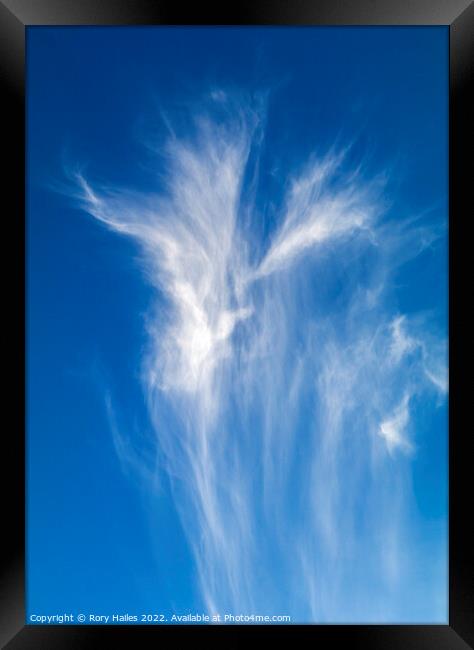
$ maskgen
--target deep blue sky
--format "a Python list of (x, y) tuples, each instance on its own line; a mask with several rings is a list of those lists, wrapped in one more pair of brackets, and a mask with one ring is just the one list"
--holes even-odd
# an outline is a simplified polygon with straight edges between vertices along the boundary
[[(29, 28), (27, 32), (27, 351), (28, 372), (27, 419), (28, 566), (27, 613), (129, 612), (194, 611), (202, 606), (196, 586), (194, 565), (166, 480), (155, 494), (147, 494), (135, 478), (123, 470), (115, 453), (102, 394), (106, 384), (121, 407), (121, 418), (145, 438), (150, 428), (138, 380), (140, 356), (146, 341), (143, 322), (152, 297), (140, 271), (135, 243), (110, 234), (67, 198), (65, 169), (77, 164), (98, 181), (142, 191), (156, 190), (156, 171), (163, 171), (146, 145), (159, 145), (166, 131), (158, 115), (159, 108), (171, 116), (179, 108), (198, 99), (204, 87), (269, 90), (265, 143), (261, 155), (265, 195), (278, 204), (283, 190), (273, 169), (290, 170), (313, 152), (324, 152), (335, 143), (354, 141), (353, 160), (365, 155), (370, 173), (388, 173), (389, 219), (420, 214), (430, 224), (445, 224), (447, 210), (448, 29), (440, 28)], [(409, 603), (415, 617), (429, 619), (431, 613), (423, 608), (422, 590), (446, 551), (447, 485), (446, 406), (419, 411), (422, 432), (413, 464), (412, 483), (420, 547), (419, 575), (412, 580), (419, 604)], [(392, 297), (395, 312), (430, 314), (431, 323), (443, 332), (447, 322), (447, 256), (445, 239), (400, 268), (395, 275)], [(271, 227), (272, 210), (268, 208), (263, 230)], [(442, 617), (444, 593), (434, 617)]]

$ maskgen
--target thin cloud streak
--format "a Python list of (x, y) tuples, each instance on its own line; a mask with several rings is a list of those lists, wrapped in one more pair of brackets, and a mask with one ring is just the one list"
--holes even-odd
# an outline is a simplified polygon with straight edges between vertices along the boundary
[[(401, 233), (384, 218), (383, 185), (348, 169), (347, 151), (311, 159), (302, 172), (284, 180), (287, 190), (276, 225), (268, 240), (258, 242), (259, 256), (252, 254), (258, 210), (242, 218), (244, 199), (248, 199), (246, 176), (252, 147), (262, 140), (263, 109), (231, 101), (226, 93), (215, 91), (213, 104), (193, 118), (192, 135), (180, 139), (174, 130), (166, 146), (168, 172), (164, 191), (152, 197), (116, 190), (100, 190), (77, 172), (75, 196), (83, 209), (112, 230), (138, 242), (148, 280), (156, 292), (157, 301), (148, 321), (149, 346), (143, 361), (143, 384), (157, 445), (166, 458), (166, 470), (175, 487), (176, 503), (195, 559), (203, 602), (210, 613), (290, 613), (296, 621), (338, 621), (342, 610), (345, 620), (396, 618), (397, 575), (404, 570), (400, 557), (409, 552), (404, 520), (408, 488), (408, 463), (417, 446), (411, 428), (410, 401), (421, 394), (444, 396), (447, 390), (443, 342), (432, 336), (428, 345), (419, 330), (412, 335), (408, 318), (391, 312), (385, 300), (385, 280), (393, 267), (393, 252), (400, 245)], [(352, 274), (351, 289), (340, 289), (335, 302), (322, 297), (332, 283), (330, 257)], [(402, 235), (415, 255), (422, 249), (427, 232), (407, 225)], [(348, 573), (354, 582), (354, 597), (366, 605), (363, 613), (346, 603)], [(376, 575), (384, 598), (378, 603), (370, 600), (368, 584)], [(352, 566), (363, 560), (369, 564), (367, 586)], [(370, 276), (358, 276), (363, 255), (372, 255)], [(119, 446), (122, 461), (128, 454)]]

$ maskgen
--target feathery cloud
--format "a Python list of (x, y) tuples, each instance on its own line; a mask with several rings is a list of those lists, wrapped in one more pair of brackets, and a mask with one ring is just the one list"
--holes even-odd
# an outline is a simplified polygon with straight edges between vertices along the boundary
[[(403, 526), (407, 463), (416, 445), (410, 436), (410, 399), (434, 387), (443, 396), (447, 389), (443, 342), (431, 336), (430, 343), (409, 331), (409, 318), (392, 313), (385, 298), (385, 279), (393, 268), (393, 253), (403, 237), (417, 255), (420, 230), (384, 220), (383, 184), (348, 168), (346, 152), (331, 152), (321, 159), (313, 158), (300, 173), (284, 179), (287, 190), (278, 220), (268, 240), (256, 242), (260, 255), (251, 254), (259, 215), (250, 202), (250, 221), (241, 217), (249, 189), (246, 176), (251, 148), (261, 136), (263, 110), (228, 99), (229, 94), (214, 90), (208, 110), (196, 115), (187, 137), (170, 136), (165, 150), (168, 170), (165, 186), (155, 197), (97, 187), (76, 173), (76, 196), (84, 209), (114, 232), (133, 238), (141, 249), (147, 279), (156, 292), (156, 305), (148, 320), (149, 346), (143, 361), (143, 384), (158, 446), (165, 456), (167, 473), (177, 486), (177, 507), (194, 554), (203, 601), (210, 612), (262, 613), (289, 612), (299, 621), (334, 621), (338, 618), (354, 563), (368, 561), (368, 576), (377, 576), (389, 604), (396, 574), (402, 570), (400, 548), (409, 553)], [(359, 598), (375, 621), (380, 615), (362, 578), (353, 577), (354, 598)], [(325, 294), (342, 268), (351, 279), (330, 301)], [(371, 273), (361, 274), (359, 261), (370, 255)], [(128, 457), (119, 444), (120, 459)]]

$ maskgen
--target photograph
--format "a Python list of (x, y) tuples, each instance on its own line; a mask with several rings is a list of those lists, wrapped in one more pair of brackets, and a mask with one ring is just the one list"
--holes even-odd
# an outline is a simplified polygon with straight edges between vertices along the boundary
[(449, 27), (330, 27), (32, 26), (26, 32), (26, 527), (26, 619), (29, 624), (448, 624), (448, 235)]

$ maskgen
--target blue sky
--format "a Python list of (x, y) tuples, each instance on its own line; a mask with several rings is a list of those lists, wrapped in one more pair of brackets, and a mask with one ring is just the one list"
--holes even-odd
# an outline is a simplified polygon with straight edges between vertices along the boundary
[(291, 615), (293, 622), (447, 622), (447, 187), (448, 28), (142, 28), (28, 28), (27, 309), (27, 483), (28, 537), (27, 614), (195, 613)]

